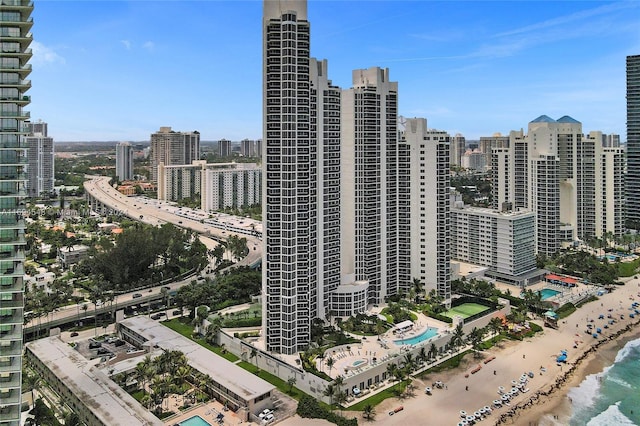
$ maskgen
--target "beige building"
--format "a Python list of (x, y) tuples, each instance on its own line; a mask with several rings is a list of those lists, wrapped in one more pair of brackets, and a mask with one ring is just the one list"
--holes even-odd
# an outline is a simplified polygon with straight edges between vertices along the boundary
[(190, 132), (177, 132), (172, 130), (171, 127), (161, 127), (159, 131), (151, 135), (150, 148), (151, 180), (157, 183), (158, 173), (158, 168), (161, 163), (166, 166), (177, 165), (187, 165), (198, 159), (200, 154), (200, 135), (198, 131)]

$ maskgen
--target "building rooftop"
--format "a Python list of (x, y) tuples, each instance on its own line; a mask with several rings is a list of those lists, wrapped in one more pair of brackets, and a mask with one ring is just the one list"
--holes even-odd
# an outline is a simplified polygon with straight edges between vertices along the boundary
[(28, 343), (25, 347), (31, 352), (86, 406), (105, 424), (112, 425), (164, 425), (161, 421), (145, 409), (130, 395), (114, 382), (104, 373), (90, 363), (87, 359), (56, 336), (55, 336)]
[(146, 317), (139, 316), (122, 320), (120, 324), (138, 334), (147, 340), (151, 346), (166, 350), (178, 350), (184, 353), (188, 360), (190, 366), (211, 377), (218, 383), (239, 396), (246, 402), (273, 391), (275, 387), (262, 379), (179, 334), (156, 321)]

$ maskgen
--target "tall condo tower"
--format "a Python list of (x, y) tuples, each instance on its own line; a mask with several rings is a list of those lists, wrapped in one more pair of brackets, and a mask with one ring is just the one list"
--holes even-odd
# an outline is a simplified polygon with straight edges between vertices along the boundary
[(399, 209), (400, 191), (406, 193), (406, 182), (399, 182), (399, 164), (400, 153), (398, 141), (398, 83), (389, 81), (389, 70), (374, 67), (353, 71), (353, 88), (343, 91), (342, 97), (341, 130), (342, 181), (341, 185), (342, 227), (342, 275), (355, 274), (355, 280), (369, 282), (368, 303), (380, 303), (388, 296), (407, 292), (411, 284), (409, 274), (406, 248), (399, 245), (408, 243), (408, 228), (399, 226), (403, 217), (407, 220), (409, 213), (407, 208)]
[(130, 143), (126, 142), (121, 142), (116, 145), (116, 175), (118, 179), (122, 181), (129, 180), (133, 178), (133, 148)]
[(171, 127), (161, 127), (159, 131), (151, 135), (150, 152), (152, 172), (152, 180), (157, 183), (158, 173), (158, 165), (162, 162), (165, 166), (174, 165), (185, 165), (190, 164), (195, 160), (199, 159), (199, 155), (200, 135), (198, 131), (190, 132), (177, 132), (172, 130)]
[(626, 94), (627, 106), (627, 164), (626, 187), (626, 216), (630, 227), (640, 230), (640, 54), (626, 57), (626, 66), (627, 88)]
[(449, 227), (450, 213), (449, 191), (450, 183), (450, 137), (446, 132), (427, 129), (427, 119), (415, 118), (406, 120), (405, 129), (401, 134), (401, 143), (407, 145), (409, 153), (410, 187), (410, 227), (411, 279), (419, 279), (427, 293), (431, 290), (436, 290), (438, 295), (448, 302), (451, 298), (450, 273), (450, 231)]
[(48, 128), (47, 123), (41, 122), (31, 123), (28, 127), (29, 131), (29, 135), (25, 138), (28, 149), (28, 181), (27, 188), (29, 197), (36, 197), (52, 193), (54, 189), (54, 143), (53, 138), (48, 136), (47, 131)]
[(323, 318), (329, 312), (330, 291), (340, 286), (340, 192), (339, 177), (340, 167), (339, 138), (340, 90), (332, 85), (327, 76), (327, 63), (310, 58), (310, 27), (307, 17), (307, 1), (264, 0), (263, 7), (263, 225), (265, 243), (263, 257), (263, 324), (267, 350), (291, 355), (307, 347), (311, 338), (311, 321), (315, 318)]
[(24, 198), (26, 194), (27, 176), (25, 168), (27, 163), (27, 148), (25, 138), (28, 128), (25, 124), (30, 114), (23, 109), (30, 101), (30, 97), (25, 94), (31, 86), (31, 82), (25, 78), (32, 72), (28, 62), (32, 55), (29, 45), (32, 41), (31, 28), (34, 20), (30, 17), (34, 3), (30, 0), (2, 0), (2, 10), (0, 14), (0, 31), (2, 38), (0, 69), (2, 80), (0, 84), (0, 187), (0, 236), (3, 255), (0, 261), (0, 343), (2, 362), (0, 368), (2, 379), (0, 383), (0, 423), (4, 426), (20, 425), (23, 321), (24, 317), (24, 288), (23, 284), (24, 266), (25, 226), (23, 216), (20, 211), (24, 209)]

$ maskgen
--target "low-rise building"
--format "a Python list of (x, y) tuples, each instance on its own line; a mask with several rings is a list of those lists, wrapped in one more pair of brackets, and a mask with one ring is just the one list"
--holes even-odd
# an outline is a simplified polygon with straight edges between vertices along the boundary
[(58, 261), (62, 267), (62, 268), (67, 269), (72, 265), (76, 264), (86, 257), (89, 249), (89, 247), (84, 245), (76, 245), (69, 247), (61, 247), (58, 249), (57, 256)]
[(185, 354), (191, 367), (210, 377), (212, 381), (207, 390), (245, 421), (250, 419), (250, 413), (256, 414), (271, 405), (271, 396), (275, 387), (264, 380), (179, 334), (157, 322), (146, 317), (134, 317), (117, 322), (117, 329), (122, 339), (140, 348), (145, 348), (151, 351), (155, 349), (161, 350), (178, 350)]
[(36, 372), (49, 385), (50, 389), (57, 393), (70, 409), (79, 416), (82, 423), (89, 425), (103, 425), (107, 426), (120, 425), (134, 426), (139, 425), (163, 425), (162, 421), (157, 418), (148, 411), (130, 395), (121, 388), (104, 373), (57, 336), (53, 336), (25, 344), (25, 355)]

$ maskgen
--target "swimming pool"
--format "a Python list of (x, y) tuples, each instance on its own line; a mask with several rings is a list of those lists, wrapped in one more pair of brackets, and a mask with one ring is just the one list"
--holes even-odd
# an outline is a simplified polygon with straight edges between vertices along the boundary
[(541, 295), (541, 300), (545, 300), (555, 296), (561, 293), (560, 291), (555, 290), (547, 288), (545, 288), (539, 291), (539, 292)]
[(201, 417), (197, 415), (179, 423), (180, 426), (211, 426), (211, 424), (209, 423)]
[(396, 340), (392, 341), (397, 345), (414, 345), (429, 339), (437, 335), (439, 329), (430, 327), (425, 331), (418, 335), (408, 338)]

